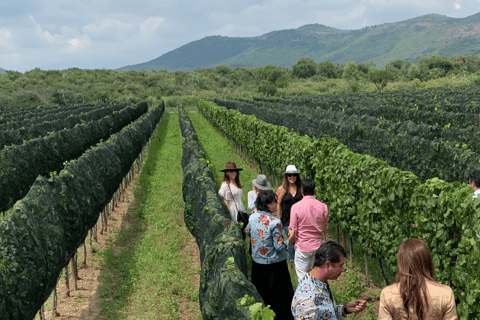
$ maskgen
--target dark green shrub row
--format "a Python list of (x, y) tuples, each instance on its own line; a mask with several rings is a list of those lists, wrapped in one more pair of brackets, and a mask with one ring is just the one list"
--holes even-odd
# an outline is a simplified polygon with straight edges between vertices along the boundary
[(0, 318), (5, 320), (18, 319), (33, 319), (36, 313), (52, 291), (62, 270), (67, 264), (79, 245), (84, 241), (89, 229), (95, 224), (101, 211), (110, 200), (137, 157), (149, 140), (164, 111), (163, 104), (154, 109), (110, 138), (85, 152), (81, 157), (68, 163), (60, 173), (49, 177), (38, 177), (26, 197), (17, 203), (8, 217), (0, 223)]
[(182, 165), (184, 174), (183, 183), (183, 195), (185, 203), (184, 217), (187, 227), (195, 238), (199, 247), (202, 265), (200, 282), (199, 297), (203, 319), (249, 319), (250, 312), (248, 308), (239, 304), (239, 300), (246, 294), (252, 297), (258, 302), (263, 302), (255, 287), (247, 278), (247, 267), (244, 243), (242, 238), (239, 223), (231, 222), (227, 227), (223, 224), (230, 220), (230, 214), (218, 196), (213, 177), (204, 152), (198, 143), (198, 139), (191, 123), (184, 112), (180, 112), (180, 127), (184, 138), (183, 147)]
[(57, 106), (34, 106), (36, 107), (28, 106), (23, 107), (0, 107), (0, 124), (9, 122), (18, 117), (25, 117), (25, 119), (36, 117), (43, 114), (44, 115), (49, 113), (58, 112), (65, 109), (63, 107)]
[(27, 115), (27, 118), (20, 115), (14, 118), (10, 121), (0, 125), (0, 130), (12, 130), (24, 127), (30, 126), (44, 122), (64, 119), (71, 115), (75, 114), (79, 114), (104, 107), (108, 105), (97, 106), (89, 105), (83, 105), (81, 106), (71, 106), (53, 111), (46, 112), (34, 113)]
[(115, 112), (124, 109), (131, 104), (123, 103), (121, 104), (94, 107), (89, 110), (80, 109), (72, 111), (71, 114), (66, 117), (63, 116), (56, 120), (39, 122), (39, 123), (23, 126), (21, 128), (9, 130), (2, 130), (0, 127), (0, 149), (7, 145), (20, 144), (24, 142), (35, 138), (44, 136), (50, 132), (73, 128), (77, 123), (86, 122), (99, 119)]
[[(391, 108), (396, 109), (403, 109), (410, 110), (404, 112), (418, 111), (418, 119), (406, 118), (417, 123), (424, 119), (424, 115), (420, 112), (437, 112), (444, 116), (450, 113), (457, 114), (476, 114), (478, 119), (478, 114), (480, 114), (480, 86), (465, 86), (467, 87), (445, 88), (428, 88), (420, 90), (409, 90), (382, 92), (370, 92), (343, 94), (334, 94), (320, 95), (305, 97), (283, 97), (279, 99), (287, 103), (297, 105), (305, 105), (311, 107), (319, 107), (323, 109), (341, 110), (345, 110), (345, 113), (375, 116), (375, 112), (386, 109), (387, 113), (381, 115), (385, 118), (394, 121), (404, 121), (398, 118), (392, 113), (388, 112)], [(259, 101), (263, 101), (278, 102), (279, 98), (260, 98), (254, 98)], [(425, 117), (428, 122), (432, 120)], [(373, 109), (370, 114), (369, 108)], [(401, 110), (397, 111), (401, 114)]]
[(473, 189), (465, 184), (445, 182), (437, 178), (428, 180), (424, 183), (413, 173), (392, 167), (382, 160), (353, 152), (333, 138), (326, 136), (320, 139), (300, 135), (283, 127), (266, 123), (251, 115), (244, 115), (236, 110), (229, 110), (209, 102), (199, 101), (198, 108), (208, 120), (256, 159), (261, 159), (264, 167), (279, 175), (286, 164), (295, 163), (301, 172), (310, 172), (316, 183), (316, 198), (329, 205), (329, 219), (337, 221), (342, 231), (358, 239), (367, 254), (378, 257), (392, 276), (396, 271), (396, 258), (399, 245), (406, 238), (417, 237), (426, 241), (431, 249), (437, 280), (453, 287), (457, 303), (458, 313), (465, 319), (477, 319), (480, 315), (480, 272), (480, 240), (477, 236), (480, 232), (480, 199), (472, 200)]
[(382, 117), (376, 117), (361, 113), (357, 114), (353, 114), (332, 108), (313, 108), (304, 104), (291, 104), (284, 100), (272, 101), (259, 101), (257, 98), (255, 102), (244, 99), (239, 99), (242, 103), (251, 104), (252, 108), (259, 107), (271, 108), (277, 110), (289, 111), (310, 114), (317, 117), (320, 120), (329, 120), (335, 122), (340, 122), (347, 125), (352, 124), (366, 125), (368, 127), (376, 127), (388, 131), (392, 134), (396, 134), (416, 136), (430, 140), (442, 139), (441, 140), (448, 141), (452, 144), (461, 146), (466, 144), (468, 149), (475, 151), (480, 150), (480, 129), (478, 126), (460, 127), (433, 125), (422, 123), (416, 123), (410, 120), (401, 121), (395, 120), (388, 120)]
[(24, 197), (34, 182), (38, 175), (47, 175), (51, 172), (61, 170), (64, 162), (72, 159), (76, 159), (91, 146), (103, 139), (107, 139), (110, 135), (118, 131), (143, 114), (148, 111), (148, 106), (146, 102), (129, 107), (98, 120), (94, 120), (75, 125), (75, 127), (58, 131), (43, 137), (30, 140), (20, 145), (7, 146), (0, 151), (0, 195), (0, 212), (8, 209), (18, 200)]
[[(292, 107), (286, 106), (279, 103), (266, 106), (252, 102), (240, 101), (233, 101), (214, 99), (218, 104), (232, 109), (236, 109), (245, 114), (252, 114), (269, 123), (284, 126), (300, 133), (320, 138), (324, 135), (331, 135), (347, 146), (353, 151), (363, 154), (367, 154), (383, 160), (392, 166), (415, 173), (423, 181), (430, 178), (438, 177), (447, 181), (466, 181), (469, 174), (480, 167), (480, 154), (455, 147), (455, 144), (436, 139), (430, 140), (422, 137), (399, 133), (393, 129), (383, 129), (367, 121), (363, 122), (357, 117), (353, 119), (349, 116), (339, 113), (332, 119), (328, 117), (334, 114), (298, 106)], [(473, 145), (478, 145), (480, 139), (472, 141)]]

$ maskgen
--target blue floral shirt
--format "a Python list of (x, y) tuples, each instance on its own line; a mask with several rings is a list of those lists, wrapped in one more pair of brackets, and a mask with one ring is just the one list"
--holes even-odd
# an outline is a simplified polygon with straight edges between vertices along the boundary
[(247, 236), (251, 236), (252, 258), (256, 263), (263, 264), (269, 264), (279, 262), (285, 260), (287, 256), (287, 247), (285, 241), (286, 236), (280, 219), (279, 219), (272, 213), (264, 211), (260, 211), (249, 216), (249, 222), (245, 230)]
[(295, 320), (324, 320), (328, 319), (333, 320), (345, 318), (342, 315), (342, 311), (343, 305), (339, 305), (337, 306), (330, 292), (328, 285), (307, 273), (301, 280), (298, 285), (292, 302), (291, 309)]

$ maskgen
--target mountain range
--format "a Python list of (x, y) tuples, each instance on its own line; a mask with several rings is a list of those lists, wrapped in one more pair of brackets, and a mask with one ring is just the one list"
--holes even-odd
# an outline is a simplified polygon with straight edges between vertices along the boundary
[(0, 74), (1, 74), (6, 72), (7, 71), (1, 68), (0, 69)]
[(257, 67), (270, 64), (282, 67), (290, 68), (302, 57), (312, 58), (317, 62), (328, 60), (334, 63), (344, 64), (350, 60), (358, 63), (374, 62), (377, 68), (382, 68), (390, 61), (399, 59), (415, 62), (418, 58), (435, 54), (451, 56), (475, 54), (480, 54), (480, 12), (465, 18), (453, 18), (436, 14), (426, 15), (404, 21), (367, 27), (357, 30), (342, 30), (319, 24), (310, 24), (294, 29), (275, 31), (256, 37), (237, 37), (211, 36), (188, 43), (147, 62), (123, 67), (117, 70), (146, 70), (191, 71), (195, 69), (213, 67), (220, 64), (236, 67)]

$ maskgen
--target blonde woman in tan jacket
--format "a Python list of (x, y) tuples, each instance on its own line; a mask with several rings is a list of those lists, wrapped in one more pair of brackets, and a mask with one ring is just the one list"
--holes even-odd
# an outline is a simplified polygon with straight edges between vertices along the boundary
[(413, 320), (457, 320), (456, 306), (453, 292), (450, 287), (439, 283), (434, 280), (434, 272), (432, 258), (430, 251), (425, 242), (417, 239), (408, 239), (400, 245), (398, 253), (398, 267), (396, 279), (397, 282), (384, 288), (381, 293), (379, 312), (378, 320), (385, 320), (389, 319), (398, 320), (402, 320), (406, 319)]

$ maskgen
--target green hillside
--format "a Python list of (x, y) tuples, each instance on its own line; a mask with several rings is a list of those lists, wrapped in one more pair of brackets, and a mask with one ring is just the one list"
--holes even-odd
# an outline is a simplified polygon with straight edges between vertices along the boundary
[(124, 67), (118, 70), (163, 70), (174, 71), (179, 70), (190, 71), (194, 69), (210, 67), (220, 64), (227, 64), (233, 67), (255, 67), (269, 64), (289, 68), (303, 57), (313, 58), (317, 62), (325, 60), (343, 64), (349, 61), (364, 62), (373, 62), (382, 69), (389, 61), (400, 59), (413, 62), (421, 57), (434, 54), (451, 56), (475, 54), (480, 53), (480, 13), (468, 17), (459, 19), (433, 14), (427, 15), (400, 22), (390, 23), (354, 30), (341, 30), (318, 24), (307, 25), (294, 29), (274, 31), (261, 36), (248, 38), (238, 38), (214, 36), (191, 42), (148, 62)]

